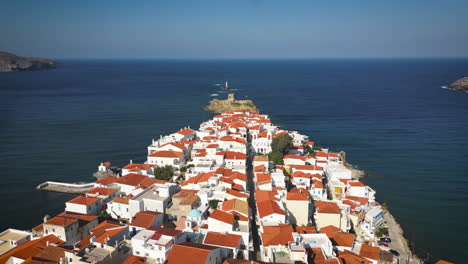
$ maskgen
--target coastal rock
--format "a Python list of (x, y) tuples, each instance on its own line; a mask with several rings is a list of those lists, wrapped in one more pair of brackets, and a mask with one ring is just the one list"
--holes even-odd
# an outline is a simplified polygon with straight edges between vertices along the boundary
[(449, 89), (458, 90), (460, 90), (468, 92), (468, 77), (464, 77), (452, 83), (448, 86)]
[(229, 94), (227, 99), (223, 100), (215, 99), (210, 102), (210, 104), (205, 109), (215, 113), (220, 113), (226, 111), (234, 111), (238, 110), (254, 112), (259, 112), (259, 110), (254, 104), (251, 100), (237, 100), (236, 101), (235, 96), (233, 93)]
[(35, 70), (41, 70), (55, 68), (56, 66), (56, 62), (52, 60), (44, 58), (32, 57), (20, 57), (13, 54), (8, 53), (4, 52), (0, 52), (0, 72), (26, 71)]

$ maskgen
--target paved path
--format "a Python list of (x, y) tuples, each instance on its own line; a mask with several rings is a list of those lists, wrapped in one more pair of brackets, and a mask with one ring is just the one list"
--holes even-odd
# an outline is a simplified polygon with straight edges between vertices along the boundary
[(255, 183), (253, 179), (254, 177), (252, 159), (251, 142), (251, 138), (248, 134), (247, 143), (247, 190), (249, 191), (249, 195), (248, 202), (250, 210), (250, 232), (252, 237), (253, 243), (253, 252), (251, 252), (250, 260), (255, 260), (259, 259), (260, 245), (260, 240), (258, 230), (256, 223), (256, 211), (257, 213), (255, 198)]
[(384, 218), (388, 225), (389, 229), (389, 237), (391, 238), (392, 242), (388, 245), (393, 249), (400, 253), (399, 262), (401, 264), (418, 264), (422, 262), (417, 256), (413, 255), (408, 245), (408, 241), (404, 238), (402, 229), (400, 225), (396, 222), (395, 218), (391, 215), (389, 211), (384, 214)]

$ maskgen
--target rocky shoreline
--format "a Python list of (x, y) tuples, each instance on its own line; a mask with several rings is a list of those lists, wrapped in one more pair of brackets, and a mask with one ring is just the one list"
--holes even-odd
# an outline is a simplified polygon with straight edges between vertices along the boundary
[(32, 57), (22, 57), (12, 54), (4, 52), (0, 52), (0, 72), (9, 72), (22, 71), (43, 70), (56, 68), (56, 62), (52, 60), (46, 58)]
[(453, 90), (458, 90), (468, 92), (468, 77), (464, 77), (464, 78), (459, 79), (449, 85), (444, 87), (445, 88)]
[(252, 101), (253, 100), (237, 100), (236, 101), (235, 96), (233, 93), (229, 94), (227, 99), (223, 100), (216, 99), (212, 100), (208, 106), (205, 109), (211, 112), (215, 113), (219, 113), (227, 111), (242, 111), (259, 112), (259, 110)]

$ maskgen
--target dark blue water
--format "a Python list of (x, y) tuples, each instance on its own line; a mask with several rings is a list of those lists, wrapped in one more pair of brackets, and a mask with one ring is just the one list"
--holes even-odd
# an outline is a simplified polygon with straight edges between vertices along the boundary
[(347, 152), (349, 161), (370, 173), (365, 182), (377, 190), (378, 201), (386, 202), (417, 248), (429, 251), (434, 256), (461, 263), (468, 258), (466, 247), (468, 223), (464, 218), (468, 211), (468, 94), (439, 88), (441, 86), (468, 74), (468, 60), (366, 60), (174, 61), (62, 61), (58, 69), (38, 72), (0, 73), (0, 115), (0, 199), (3, 205), (0, 228), (14, 227), (26, 229), (40, 223), (45, 214), (55, 214), (64, 209), (64, 203), (70, 195), (34, 191), (36, 185), (47, 180), (74, 182), (89, 181), (99, 162), (108, 160), (117, 165), (125, 165), (129, 159), (143, 162), (150, 140), (188, 125), (194, 127), (211, 116), (202, 109), (212, 99), (211, 94), (218, 93), (224, 97), (215, 84), (229, 80), (231, 86), (237, 88), (238, 98), (252, 98), (262, 112), (270, 114), (273, 121), (289, 129), (304, 132), (320, 145)]

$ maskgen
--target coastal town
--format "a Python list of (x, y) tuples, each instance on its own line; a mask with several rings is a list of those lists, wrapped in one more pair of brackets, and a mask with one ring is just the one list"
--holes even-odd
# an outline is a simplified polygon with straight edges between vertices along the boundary
[[(345, 159), (344, 155), (319, 146), (299, 132), (284, 130), (272, 123), (268, 115), (240, 110), (223, 112), (200, 124), (198, 131), (187, 126), (173, 133), (152, 140), (143, 163), (131, 162), (120, 168), (107, 161), (98, 162), (97, 180), (82, 186), (77, 196), (65, 203), (63, 213), (42, 218), (42, 223), (27, 231), (10, 229), (0, 233), (0, 263), (14, 264), (25, 263), (97, 264), (118, 263), (132, 264), (215, 263), (231, 264), (252, 263), (301, 263), (334, 264), (421, 263), (410, 252), (398, 226), (384, 204), (376, 202), (376, 191), (361, 182)], [(39, 188), (48, 188), (46, 183)]]

